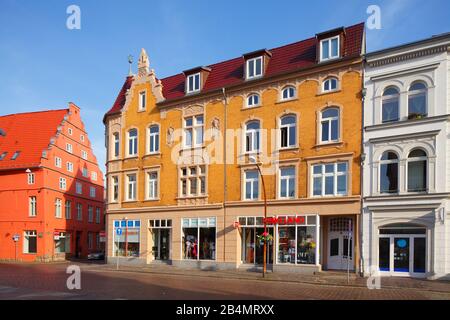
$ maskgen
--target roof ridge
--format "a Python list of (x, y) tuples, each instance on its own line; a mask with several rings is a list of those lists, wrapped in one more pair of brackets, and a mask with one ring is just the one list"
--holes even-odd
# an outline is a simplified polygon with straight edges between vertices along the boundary
[(4, 118), (14, 116), (20, 115), (33, 114), (41, 113), (54, 112), (65, 111), (69, 111), (69, 109), (68, 108), (64, 108), (62, 109), (54, 109), (37, 111), (25, 112), (9, 114), (0, 116), (0, 118)]

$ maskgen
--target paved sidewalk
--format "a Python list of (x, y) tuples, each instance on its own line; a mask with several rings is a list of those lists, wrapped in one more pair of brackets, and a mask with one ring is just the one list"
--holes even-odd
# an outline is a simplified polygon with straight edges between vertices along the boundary
[[(350, 273), (349, 281), (346, 272), (340, 272), (324, 271), (314, 275), (309, 275), (293, 273), (268, 272), (265, 278), (262, 278), (262, 272), (258, 270), (244, 270), (240, 269), (234, 270), (210, 270), (188, 269), (180, 268), (170, 265), (163, 265), (156, 264), (141, 267), (119, 266), (119, 272), (133, 272), (159, 274), (170, 274), (184, 276), (210, 277), (224, 279), (235, 279), (284, 282), (303, 283), (331, 286), (362, 287), (367, 288), (367, 278), (364, 278), (354, 273)], [(407, 288), (435, 292), (450, 293), (450, 281), (431, 280), (406, 278), (400, 277), (381, 277), (381, 288), (386, 289), (403, 289)], [(116, 266), (112, 264), (106, 264), (104, 265), (93, 265), (88, 267), (88, 269), (95, 270), (103, 270), (116, 271)]]

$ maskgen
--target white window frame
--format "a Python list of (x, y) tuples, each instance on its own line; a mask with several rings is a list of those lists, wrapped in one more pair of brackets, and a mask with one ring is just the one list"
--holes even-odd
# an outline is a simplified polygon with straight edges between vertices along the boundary
[[(408, 193), (421, 193), (428, 192), (429, 188), (429, 178), (430, 174), (429, 165), (429, 157), (427, 151), (421, 148), (413, 148), (408, 152), (408, 156), (406, 160), (406, 183), (405, 188)], [(426, 177), (425, 178), (425, 190), (409, 190), (409, 164), (415, 162), (420, 162), (425, 162)], [(411, 157), (409, 156), (414, 150), (419, 150), (424, 152), (426, 156), (415, 157)]]
[(59, 187), (60, 189), (65, 191), (66, 189), (67, 191), (67, 182), (66, 178), (60, 177), (59, 180)]
[[(148, 153), (151, 154), (156, 154), (160, 152), (160, 126), (157, 124), (153, 124), (148, 127)], [(154, 128), (155, 127), (159, 130), (156, 132), (151, 132), (151, 129)], [(152, 143), (153, 145), (153, 149), (155, 150), (152, 150)], [(156, 149), (156, 145), (158, 146)]]
[[(133, 157), (138, 155), (138, 138), (139, 134), (138, 129), (134, 128), (133, 128), (127, 131), (127, 156), (129, 157)], [(137, 131), (136, 132), (136, 136), (134, 137), (130, 137), (130, 132), (133, 130)], [(133, 141), (132, 144), (133, 149), (135, 147), (136, 150), (130, 150), (130, 141)], [(133, 153), (130, 152), (133, 151)]]
[(91, 198), (95, 198), (96, 196), (96, 188), (92, 186), (90, 186), (90, 196)]
[[(244, 201), (255, 201), (259, 200), (261, 191), (260, 180), (260, 175), (258, 170), (256, 169), (247, 169), (249, 170), (244, 170), (243, 175), (243, 197)], [(257, 176), (255, 177), (257, 178), (247, 178), (247, 173), (250, 172), (255, 172)], [(250, 190), (251, 198), (247, 198), (247, 182), (250, 182)], [(258, 192), (255, 198), (254, 193), (255, 183), (257, 184)]]
[[(38, 248), (38, 243), (37, 231), (35, 230), (28, 230), (24, 231), (23, 249), (23, 253), (26, 254), (37, 254)], [(29, 238), (32, 238), (36, 238), (36, 252), (30, 252), (29, 249)]]
[(140, 92), (139, 93), (139, 111), (145, 111), (146, 109), (147, 95), (145, 90)]
[(407, 110), (408, 118), (410, 115), (410, 99), (414, 97), (421, 96), (423, 95), (425, 98), (425, 111), (424, 116), (428, 116), (429, 111), (428, 100), (428, 88), (427, 84), (421, 81), (414, 81), (411, 85), (410, 87), (415, 86), (413, 85), (421, 83), (420, 84), (424, 85), (424, 89), (414, 90), (408, 90), (408, 97), (407, 102), (408, 100), (408, 106)]
[(94, 207), (90, 205), (88, 205), (88, 223), (93, 223), (94, 221)]
[(85, 150), (81, 150), (81, 155), (82, 159), (87, 160), (88, 160), (88, 154)]
[(55, 218), (60, 219), (62, 218), (62, 200), (58, 198), (56, 198), (55, 201)]
[[(310, 165), (311, 176), (310, 177), (311, 184), (310, 196), (315, 198), (328, 197), (337, 197), (348, 196), (349, 193), (350, 169), (349, 167), (350, 165), (349, 161), (337, 161), (339, 162), (319, 163), (315, 163)], [(346, 193), (337, 193), (338, 183), (338, 176), (346, 176)], [(329, 176), (333, 177), (333, 194), (325, 194), (325, 189), (326, 177), (331, 177)], [(321, 195), (314, 195), (314, 178), (321, 178)], [(338, 172), (338, 164), (346, 164), (346, 172)], [(334, 166), (332, 173), (325, 173), (325, 166), (332, 165)], [(322, 166), (322, 169), (321, 173), (315, 174), (314, 169), (315, 166)]]
[[(400, 162), (399, 157), (397, 153), (391, 150), (388, 150), (383, 152), (380, 158), (379, 164), (378, 183), (378, 193), (385, 195), (392, 194), (396, 194), (399, 192), (400, 186)], [(381, 190), (381, 180), (382, 166), (384, 165), (388, 165), (390, 164), (397, 164), (397, 190), (394, 192), (385, 192)], [(397, 158), (396, 159), (386, 160), (381, 160), (381, 159), (385, 153), (391, 153), (395, 154)]]
[(96, 224), (100, 224), (101, 220), (101, 209), (98, 207), (96, 207), (96, 216), (95, 221), (96, 219)]
[(82, 176), (86, 178), (90, 177), (89, 176), (89, 170), (86, 168), (82, 168)]
[[(294, 148), (298, 145), (297, 141), (298, 137), (297, 130), (297, 117), (293, 114), (287, 114), (279, 118), (279, 148), (281, 149), (285, 149)], [(289, 145), (290, 135), (290, 128), (294, 126), (295, 132), (295, 137), (294, 135), (295, 140), (293, 145)], [(282, 129), (283, 129), (286, 128), (287, 132), (287, 146), (282, 146)], [(282, 124), (283, 119), (288, 117), (293, 117), (295, 121), (293, 124)]]
[[(320, 41), (320, 61), (327, 61), (339, 58), (340, 56), (340, 36), (334, 36)], [(337, 39), (337, 55), (335, 56), (332, 55), (332, 46), (331, 44), (333, 39)], [(328, 43), (328, 53), (329, 53), (328, 57), (324, 58), (323, 55), (323, 51), (324, 45), (327, 41)]]
[[(127, 186), (125, 191), (126, 193), (125, 197), (126, 201), (137, 201), (137, 174), (135, 173), (128, 173), (130, 174), (126, 174), (126, 186)], [(130, 181), (130, 179), (133, 175), (134, 177), (134, 181)], [(130, 190), (131, 192), (131, 198), (130, 195)]]
[(65, 217), (68, 221), (69, 219), (70, 221), (71, 217), (72, 201), (70, 200), (66, 200), (65, 203)]
[(80, 136), (80, 141), (83, 142), (85, 141), (85, 137), (82, 133)]
[(82, 194), (83, 192), (83, 187), (81, 186), (83, 186), (81, 182), (76, 182), (76, 193), (78, 194)]
[(68, 128), (68, 133), (71, 137), (73, 133), (73, 132), (72, 128)]
[(33, 173), (28, 173), (27, 175), (27, 179), (28, 185), (34, 185), (35, 183), (35, 174)]
[[(325, 79), (322, 84), (322, 92), (326, 93), (333, 92), (339, 90), (339, 82), (338, 78), (332, 76)], [(331, 84), (333, 80), (334, 81), (336, 82), (336, 88), (331, 88)], [(326, 89), (325, 87), (328, 82), (329, 84), (329, 89)]]
[[(151, 170), (146, 172), (147, 182), (147, 191), (146, 196), (147, 196), (146, 200), (157, 200), (159, 197), (159, 171), (157, 170)], [(151, 177), (153, 175), (151, 174), (156, 174), (156, 179)]]
[(96, 171), (92, 171), (91, 174), (91, 180), (93, 181), (97, 181), (98, 177), (97, 173)]
[[(261, 151), (261, 143), (262, 145), (261, 136), (261, 121), (259, 120), (251, 120), (245, 123), (244, 147), (244, 153), (247, 154), (252, 154), (257, 153)], [(248, 129), (248, 126), (252, 123), (258, 123), (259, 127), (259, 129)], [(247, 137), (249, 137), (249, 141), (247, 141)]]
[[(263, 56), (260, 56), (246, 60), (246, 78), (247, 80), (259, 78), (263, 76), (264, 74), (264, 58)], [(260, 74), (256, 74), (256, 62), (259, 61), (260, 61), (261, 65), (261, 72)], [(250, 69), (252, 62), (253, 64), (253, 75), (250, 74)]]
[(37, 215), (37, 197), (35, 196), (30, 196), (29, 199), (29, 217), (36, 217)]
[[(201, 147), (204, 145), (204, 134), (205, 118), (203, 114), (197, 114), (199, 115), (189, 116), (184, 118), (183, 121), (183, 145), (185, 149), (187, 149)], [(187, 143), (187, 134), (186, 134), (189, 130), (191, 133), (191, 143), (189, 146)], [(197, 138), (199, 129), (200, 131), (201, 129), (201, 143), (197, 143)], [(190, 119), (192, 121), (192, 125), (186, 125), (186, 121)], [(200, 124), (199, 124), (198, 118), (202, 118), (202, 120)]]
[[(112, 157), (114, 159), (116, 159), (120, 157), (120, 134), (117, 132), (116, 132), (112, 134), (113, 140)], [(116, 147), (117, 145), (117, 149), (116, 151)], [(117, 150), (117, 155), (116, 153)]]
[[(246, 108), (253, 108), (261, 105), (261, 96), (257, 93), (252, 93), (248, 95), (246, 99)], [(257, 97), (257, 103), (254, 103), (254, 97)]]
[(60, 168), (62, 167), (62, 159), (59, 157), (55, 156), (55, 167)]
[[(201, 73), (200, 72), (186, 76), (186, 93), (189, 94), (193, 93), (198, 92), (201, 90)], [(196, 85), (196, 81), (198, 78), (198, 88)], [(192, 78), (192, 86), (191, 88), (190, 84)]]
[(72, 172), (73, 174), (74, 168), (73, 163), (68, 161), (66, 164), (66, 168), (68, 172)]
[[(197, 197), (206, 196), (207, 192), (207, 165), (201, 165), (184, 166), (179, 169), (179, 196), (182, 198)], [(191, 193), (191, 186), (194, 179), (195, 181), (195, 187), (196, 193)], [(185, 182), (186, 188), (186, 192), (187, 193), (183, 194), (183, 182)], [(204, 192), (202, 192), (202, 180), (204, 185)], [(193, 174), (191, 169), (195, 169), (195, 174)], [(183, 174), (183, 170), (186, 170), (186, 175)]]
[[(340, 121), (341, 115), (340, 108), (334, 106), (332, 107), (326, 108), (320, 111), (319, 115), (320, 117), (319, 126), (320, 124), (319, 133), (319, 140), (321, 144), (335, 143), (340, 141), (341, 137), (341, 119)], [(331, 117), (323, 118), (323, 113), (330, 109), (334, 109), (337, 110), (338, 114), (337, 116)], [(331, 139), (332, 133), (332, 126), (331, 124), (333, 120), (337, 120), (337, 139)], [(328, 140), (322, 140), (322, 125), (327, 122), (328, 130)]]
[[(295, 86), (291, 85), (288, 85), (282, 89), (281, 94), (280, 100), (283, 101), (287, 101), (296, 99), (297, 95), (297, 91)], [(293, 92), (292, 96), (290, 96), (284, 97), (284, 93), (287, 92), (291, 92), (290, 90), (294, 91)]]
[(72, 144), (68, 143), (66, 143), (66, 150), (67, 152), (72, 154), (73, 152), (73, 148)]
[[(401, 98), (400, 89), (396, 86), (389, 86), (385, 88), (384, 87), (383, 93), (381, 97), (381, 111), (380, 113), (381, 123), (389, 123), (396, 122), (400, 120), (401, 106)], [(397, 119), (389, 120), (384, 121), (383, 116), (384, 102), (388, 103), (394, 100), (398, 101), (397, 102), (397, 109), (398, 117)], [(385, 92), (391, 88), (396, 90), (398, 92), (395, 94), (385, 95)]]
[[(111, 202), (116, 203), (119, 201), (119, 196), (120, 192), (119, 185), (119, 176), (113, 176), (111, 177), (111, 181), (112, 189), (111, 187), (112, 192), (111, 193)], [(115, 193), (115, 189), (117, 186), (117, 193), (116, 195)], [(117, 198), (116, 196), (117, 195)]]
[[(297, 173), (296, 166), (292, 165), (287, 165), (279, 168), (278, 175), (279, 176), (278, 183), (278, 198), (281, 199), (292, 199), (296, 198), (297, 190), (297, 177), (296, 179)], [(281, 192), (282, 192), (281, 186), (282, 184), (282, 180), (286, 180), (287, 189), (286, 190), (286, 196), (282, 196)], [(291, 179), (294, 180), (294, 194), (293, 196), (289, 196), (290, 191), (289, 187), (289, 183)], [(282, 174), (282, 170), (284, 169), (293, 169), (294, 171), (294, 175), (289, 175), (283, 176)]]

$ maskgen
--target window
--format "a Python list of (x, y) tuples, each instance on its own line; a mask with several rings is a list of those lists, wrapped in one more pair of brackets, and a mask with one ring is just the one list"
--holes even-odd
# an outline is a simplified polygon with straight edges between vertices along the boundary
[(91, 180), (93, 181), (97, 181), (97, 172), (93, 171), (91, 173)]
[(112, 200), (113, 202), (117, 202), (118, 201), (119, 193), (119, 181), (117, 176), (113, 176), (112, 179), (112, 191), (113, 189), (112, 196)]
[(20, 151), (16, 151), (11, 158), (11, 160), (16, 160), (20, 154)]
[(317, 224), (318, 216), (278, 216), (278, 221), (284, 221), (285, 223), (278, 225), (278, 245), (277, 256), (278, 263), (293, 264), (316, 264), (316, 257), (318, 253), (317, 240)]
[(147, 194), (148, 199), (152, 199), (153, 200), (158, 198), (158, 173), (157, 171), (147, 172), (148, 182), (148, 196)]
[(184, 167), (180, 169), (180, 180), (181, 196), (185, 197), (190, 196), (200, 196), (206, 194), (206, 167), (203, 165), (198, 166)]
[(296, 171), (294, 166), (290, 166), (292, 167), (284, 167), (280, 168), (280, 172), (279, 193), (279, 197), (282, 198), (294, 198), (295, 196), (296, 180)]
[(115, 133), (114, 132), (113, 137), (114, 152), (113, 155), (116, 158), (120, 157), (119, 156), (119, 146), (120, 148), (119, 139), (119, 133)]
[(149, 153), (155, 153), (159, 152), (159, 126), (157, 125), (151, 125), (149, 129)]
[(320, 125), (321, 131), (321, 135), (320, 135), (322, 143), (335, 142), (339, 141), (339, 109), (335, 108), (329, 108), (321, 112), (321, 120)]
[(36, 217), (37, 215), (37, 200), (36, 196), (33, 196), (29, 197), (29, 216), (32, 217)]
[(258, 57), (251, 59), (247, 60), (246, 65), (246, 79), (251, 79), (255, 78), (260, 77), (263, 75), (263, 57)]
[(408, 94), (408, 119), (416, 118), (420, 116), (427, 116), (427, 88), (425, 84), (421, 82), (415, 82), (410, 88)]
[(92, 186), (90, 188), (90, 197), (95, 198), (96, 196), (96, 188)]
[(245, 200), (257, 200), (259, 197), (259, 175), (258, 170), (248, 170), (244, 172), (244, 188), (245, 186), (244, 192)]
[(246, 129), (245, 133), (246, 137), (246, 152), (248, 153), (257, 152), (259, 151), (260, 143), (260, 122), (258, 121), (251, 121), (246, 124)]
[(71, 241), (71, 237), (69, 233), (63, 232), (59, 232), (59, 236), (55, 236), (55, 253), (70, 253), (71, 251), (70, 245)]
[(195, 73), (197, 74), (189, 75), (187, 78), (187, 93), (191, 93), (200, 91), (200, 73)]
[(128, 131), (128, 155), (131, 156), (135, 156), (137, 155), (138, 141), (138, 133), (137, 129), (132, 129)]
[(182, 241), (183, 245), (183, 259), (202, 260), (215, 260), (216, 230), (216, 218), (190, 218), (188, 219), (182, 219), (182, 225), (183, 237)]
[(66, 190), (67, 186), (67, 182), (65, 178), (60, 177), (59, 182), (59, 188), (62, 190)]
[(81, 203), (77, 203), (77, 219), (78, 221), (82, 221), (83, 217), (83, 212), (82, 214), (83, 208), (82, 210), (82, 205)]
[(328, 92), (333, 91), (338, 89), (338, 81), (336, 78), (332, 77), (327, 79), (323, 82), (323, 89), (322, 87), (323, 92)]
[(204, 127), (204, 120), (203, 115), (197, 115), (199, 116), (188, 117), (184, 119), (185, 123), (184, 124), (184, 147), (202, 146), (204, 139), (203, 135)]
[(62, 166), (62, 161), (60, 157), (55, 157), (55, 166), (59, 168), (63, 167)]
[(82, 194), (82, 183), (78, 182), (76, 182), (76, 193), (78, 194)]
[(35, 174), (33, 173), (28, 173), (27, 176), (27, 180), (29, 185), (31, 185), (35, 184)]
[(91, 206), (88, 206), (88, 222), (91, 223), (93, 222), (93, 209), (95, 209)]
[(398, 192), (398, 179), (399, 161), (397, 155), (393, 152), (388, 151), (384, 152), (380, 160), (380, 193), (394, 193)]
[(24, 234), (23, 249), (23, 253), (28, 254), (36, 254), (37, 252), (37, 233), (34, 229), (33, 231), (25, 231)]
[(280, 136), (281, 139), (280, 144), (281, 148), (285, 148), (294, 147), (296, 146), (296, 117), (291, 115), (287, 116), (281, 117)]
[(382, 123), (388, 122), (399, 121), (399, 92), (397, 88), (393, 87), (388, 87), (384, 92), (382, 98)]
[(97, 207), (96, 210), (96, 223), (99, 224), (100, 224), (101, 220), (101, 209)]
[(419, 149), (415, 149), (409, 153), (407, 164), (408, 170), (408, 192), (421, 192), (427, 190), (427, 155), (424, 150)]
[(347, 189), (348, 173), (348, 162), (339, 162), (335, 163), (312, 165), (313, 185), (313, 196), (338, 196), (347, 195), (348, 191)]
[(89, 172), (87, 168), (82, 168), (82, 176), (87, 178), (88, 176), (89, 178)]
[(144, 91), (139, 93), (139, 111), (144, 111), (146, 108), (146, 92)]
[(258, 94), (252, 94), (247, 97), (247, 107), (254, 107), (259, 105), (260, 103), (260, 98)]
[(68, 163), (67, 161), (66, 166), (68, 172), (73, 172), (73, 163), (69, 162)]
[(114, 231), (114, 256), (120, 256), (139, 257), (140, 243), (140, 230), (141, 220), (124, 220), (114, 220), (113, 223), (115, 229), (120, 228), (124, 229), (124, 232), (119, 237)]
[(88, 232), (88, 249), (91, 250), (93, 249), (93, 234), (92, 232)]
[(88, 153), (86, 151), (82, 150), (81, 153), (82, 159), (87, 160), (88, 158)]
[(68, 128), (68, 133), (71, 137), (73, 133), (73, 132), (72, 128)]
[(85, 140), (85, 136), (81, 134), (80, 137), (81, 142), (84, 142)]
[(68, 200), (66, 200), (65, 205), (65, 218), (69, 220), (70, 218), (71, 220), (71, 210), (72, 202)]
[(128, 175), (127, 176), (127, 200), (136, 200), (136, 174), (130, 174)]
[(55, 198), (55, 217), (58, 218), (62, 218), (62, 200), (57, 198), (56, 200)]
[(282, 100), (287, 100), (295, 98), (296, 91), (294, 87), (292, 86), (288, 86), (282, 90)]
[(66, 146), (66, 151), (70, 153), (74, 152), (73, 151), (73, 148), (71, 144), (67, 143)]
[(323, 40), (320, 42), (321, 60), (322, 61), (324, 61), (332, 59), (339, 58), (340, 54), (339, 53), (339, 36)]

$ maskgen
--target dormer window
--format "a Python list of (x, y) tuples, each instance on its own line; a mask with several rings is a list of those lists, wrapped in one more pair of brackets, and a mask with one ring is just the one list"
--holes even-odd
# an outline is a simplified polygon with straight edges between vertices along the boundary
[(187, 84), (186, 91), (188, 94), (200, 91), (200, 73), (196, 73), (196, 74), (189, 75), (187, 78)]
[(260, 56), (259, 57), (253, 58), (246, 61), (246, 79), (251, 79), (261, 77), (263, 74), (263, 58), (264, 57)]
[(320, 41), (320, 59), (321, 61), (325, 61), (335, 59), (340, 57), (339, 50), (340, 45), (339, 36), (335, 36), (335, 37), (325, 39)]

